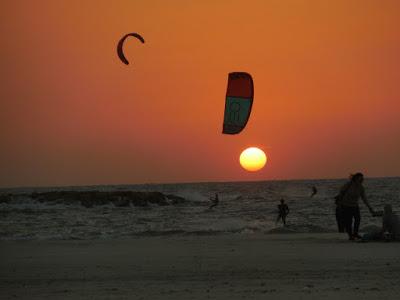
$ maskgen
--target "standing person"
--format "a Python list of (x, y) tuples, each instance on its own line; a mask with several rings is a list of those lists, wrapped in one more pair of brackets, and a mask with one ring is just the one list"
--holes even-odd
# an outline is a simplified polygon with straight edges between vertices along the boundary
[(219, 204), (219, 200), (218, 195), (216, 192), (215, 197), (214, 199), (210, 198), (210, 200), (212, 201), (212, 205), (208, 208), (211, 209), (212, 209), (212, 208), (217, 206)]
[(280, 203), (278, 206), (279, 213), (278, 211), (278, 217), (276, 221), (277, 224), (280, 219), (281, 219), (285, 227), (286, 225), (286, 218), (289, 213), (289, 209), (287, 204), (285, 203), (284, 199), (282, 199), (281, 198)]
[[(361, 219), (359, 206), (358, 203), (360, 197), (368, 208), (372, 215), (376, 214), (367, 200), (364, 188), (362, 184), (364, 179), (363, 173), (356, 173), (350, 177), (350, 181), (343, 186), (341, 190), (339, 195), (336, 197), (337, 205), (340, 209), (341, 215), (343, 219), (346, 231), (349, 237), (349, 240), (353, 240), (357, 238), (361, 238), (358, 233), (359, 228)], [(354, 224), (352, 223), (354, 218)]]

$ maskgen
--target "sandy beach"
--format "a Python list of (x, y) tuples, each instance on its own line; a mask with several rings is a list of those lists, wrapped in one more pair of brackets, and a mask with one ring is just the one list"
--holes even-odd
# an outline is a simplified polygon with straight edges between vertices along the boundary
[(91, 241), (1, 241), (0, 246), (0, 299), (197, 299), (355, 299), (396, 299), (400, 293), (400, 243), (358, 243), (346, 241), (344, 234), (309, 234), (275, 234), (202, 236), (148, 237), (125, 240)]

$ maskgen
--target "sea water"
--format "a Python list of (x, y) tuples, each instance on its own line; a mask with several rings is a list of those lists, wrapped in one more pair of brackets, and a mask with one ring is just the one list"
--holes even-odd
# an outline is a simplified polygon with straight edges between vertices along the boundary
[[(84, 240), (134, 238), (144, 236), (240, 234), (245, 235), (257, 233), (269, 234), (291, 232), (336, 232), (334, 197), (347, 180), (343, 179), (337, 180), (303, 180), (240, 182), (226, 182), (130, 185), (42, 188), (1, 189), (0, 193), (4, 194), (13, 193), (13, 200), (9, 203), (0, 203), (0, 240), (77, 239)], [(78, 203), (69, 205), (58, 202), (39, 203), (28, 195), (33, 192), (61, 191), (62, 190), (86, 191), (90, 190), (105, 191), (157, 191), (186, 198), (186, 203), (165, 206), (151, 205), (147, 207), (116, 207), (112, 204), (85, 208)], [(394, 211), (400, 212), (400, 177), (394, 178), (367, 178), (364, 183), (368, 200), (376, 211), (383, 210), (384, 204), (392, 204)], [(361, 216), (361, 229), (369, 225), (381, 225), (381, 218), (373, 217), (360, 199)], [(286, 227), (276, 221), (278, 210), (279, 199), (284, 199), (290, 208)], [(219, 205), (209, 210), (210, 197), (214, 197), (216, 192), (219, 196)], [(318, 193), (311, 198), (313, 185), (318, 189)]]

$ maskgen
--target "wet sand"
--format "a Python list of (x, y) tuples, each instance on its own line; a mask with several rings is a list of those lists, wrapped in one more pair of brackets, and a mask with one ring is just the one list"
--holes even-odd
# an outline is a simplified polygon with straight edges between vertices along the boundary
[(87, 241), (0, 241), (0, 299), (192, 299), (355, 299), (397, 299), (400, 294), (400, 243), (357, 243), (347, 241), (344, 235), (334, 234), (259, 234), (246, 236), (240, 235), (172, 237), (146, 237), (127, 240)]

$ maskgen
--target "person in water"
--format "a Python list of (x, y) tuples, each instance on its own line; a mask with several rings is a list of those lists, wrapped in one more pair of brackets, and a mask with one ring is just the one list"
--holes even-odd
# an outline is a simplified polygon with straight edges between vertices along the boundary
[(312, 188), (312, 193), (310, 197), (312, 198), (313, 196), (317, 194), (317, 192), (318, 192), (316, 187), (314, 185)]
[(350, 177), (350, 181), (343, 186), (339, 194), (336, 198), (336, 203), (339, 208), (341, 213), (340, 217), (344, 223), (345, 229), (347, 233), (350, 240), (361, 238), (358, 232), (360, 224), (361, 218), (360, 211), (358, 203), (360, 197), (368, 208), (372, 215), (376, 215), (374, 211), (368, 201), (365, 192), (363, 185), (364, 177), (362, 173), (356, 173)]
[(212, 205), (208, 208), (211, 209), (212, 209), (212, 208), (217, 206), (219, 204), (219, 200), (217, 192), (215, 195), (215, 198), (212, 199), (211, 197), (210, 200), (212, 201)]
[(277, 224), (279, 220), (282, 219), (283, 224), (286, 226), (286, 218), (289, 213), (289, 209), (287, 204), (285, 203), (284, 199), (282, 199), (281, 198), (280, 203), (278, 206), (279, 213), (278, 211), (278, 217), (276, 221)]

